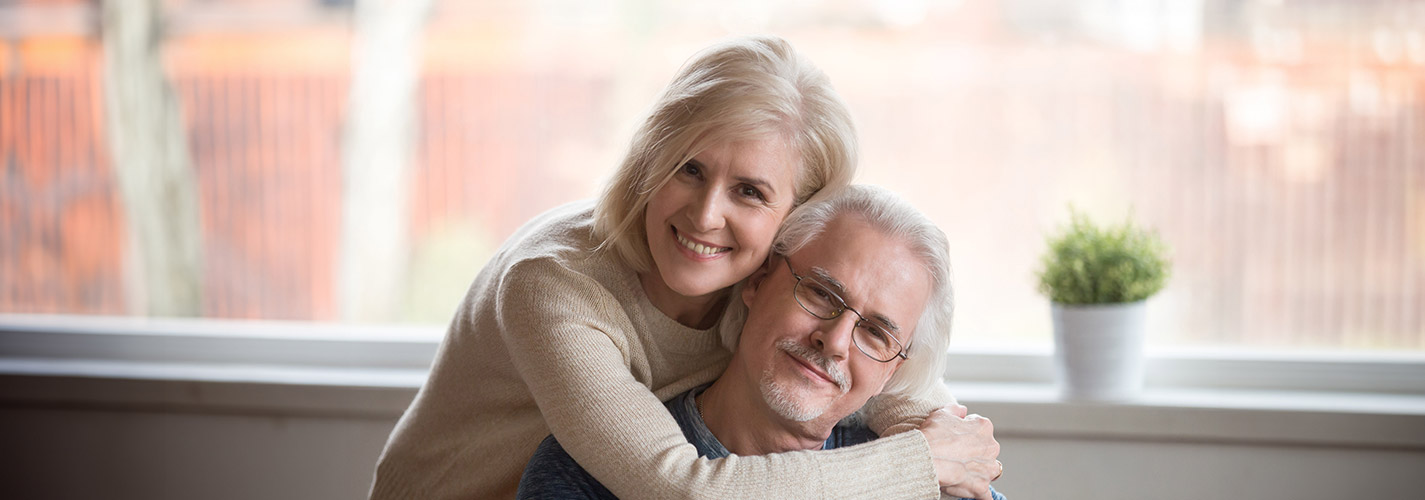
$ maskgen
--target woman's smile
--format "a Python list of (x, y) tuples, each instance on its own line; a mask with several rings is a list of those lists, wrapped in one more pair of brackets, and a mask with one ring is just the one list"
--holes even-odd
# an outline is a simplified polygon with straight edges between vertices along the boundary
[(694, 255), (689, 256), (699, 260), (711, 260), (733, 250), (731, 247), (718, 246), (708, 242), (687, 236), (678, 231), (676, 227), (672, 227), (673, 234), (677, 241), (687, 250)]

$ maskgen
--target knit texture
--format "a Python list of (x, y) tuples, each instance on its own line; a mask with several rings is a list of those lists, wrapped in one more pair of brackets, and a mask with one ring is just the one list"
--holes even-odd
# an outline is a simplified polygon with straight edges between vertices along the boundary
[[(635, 273), (607, 252), (593, 252), (592, 203), (584, 202), (559, 207), (536, 218), (513, 235), (478, 275), (449, 328), (425, 384), (394, 429), (377, 464), (371, 495), (373, 499), (513, 498), (525, 464), (543, 438), (552, 433), (572, 456), (620, 498), (939, 498), (927, 441), (920, 432), (905, 432), (864, 444), (837, 450), (701, 459), (661, 402), (714, 379), (724, 370), (731, 354), (721, 346), (716, 329), (700, 330), (685, 327), (658, 311), (646, 297)], [(934, 402), (907, 401), (880, 405), (888, 415), (926, 414)], [(878, 433), (895, 425), (871, 415), (867, 419)]]

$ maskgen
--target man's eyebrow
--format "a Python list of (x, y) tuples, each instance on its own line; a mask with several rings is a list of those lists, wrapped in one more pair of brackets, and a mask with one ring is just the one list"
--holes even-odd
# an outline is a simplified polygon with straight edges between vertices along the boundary
[[(831, 287), (836, 294), (844, 300), (846, 289), (844, 284), (835, 278), (823, 268), (813, 266), (811, 272), (818, 280)], [(899, 333), (901, 329), (895, 321), (884, 315), (879, 313), (871, 313), (866, 317), (881, 323), (893, 332)]]
[(881, 323), (893, 332), (899, 333), (901, 329), (895, 322), (885, 315), (878, 313), (872, 313), (870, 317)]
[(824, 268), (813, 266), (811, 270), (812, 274), (820, 281), (832, 287), (838, 296), (844, 296), (846, 290), (845, 285), (834, 277), (827, 271)]

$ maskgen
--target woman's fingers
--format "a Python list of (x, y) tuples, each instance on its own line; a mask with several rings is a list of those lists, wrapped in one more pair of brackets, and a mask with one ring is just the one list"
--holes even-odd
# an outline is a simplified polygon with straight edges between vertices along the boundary
[(933, 412), (919, 428), (929, 443), (938, 479), (944, 492), (953, 496), (990, 500), (989, 485), (1002, 471), (997, 459), (1000, 448), (993, 436), (993, 425), (989, 419), (973, 414), (960, 417), (954, 414), (955, 409), (948, 407)]

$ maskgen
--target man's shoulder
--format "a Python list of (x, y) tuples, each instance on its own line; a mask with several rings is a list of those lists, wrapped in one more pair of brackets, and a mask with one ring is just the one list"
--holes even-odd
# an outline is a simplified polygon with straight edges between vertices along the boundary
[(551, 434), (538, 447), (526, 466), (518, 487), (517, 499), (568, 498), (595, 499), (617, 499), (614, 495), (576, 462), (562, 447)]
[[(518, 487), (517, 498), (524, 499), (559, 498), (598, 499), (614, 499), (618, 498), (581, 466), (566, 452), (552, 434), (544, 439), (536, 449), (526, 466)], [(696, 408), (693, 398), (703, 387), (699, 387), (674, 397), (664, 404), (688, 436)], [(699, 447), (700, 455), (706, 456), (703, 449)]]
[(713, 458), (726, 457), (729, 453), (706, 426), (697, 407), (696, 397), (711, 384), (705, 384), (675, 396), (666, 402), (665, 405), (683, 432), (685, 439), (696, 448), (700, 457)]
[(872, 441), (879, 437), (862, 421), (849, 419), (837, 424), (826, 442), (824, 449), (830, 449), (851, 446)]

